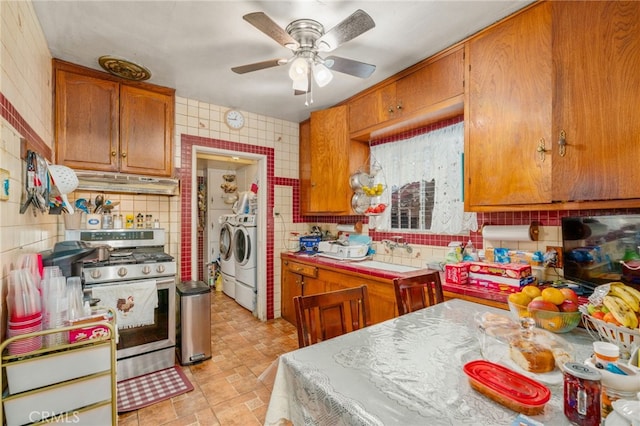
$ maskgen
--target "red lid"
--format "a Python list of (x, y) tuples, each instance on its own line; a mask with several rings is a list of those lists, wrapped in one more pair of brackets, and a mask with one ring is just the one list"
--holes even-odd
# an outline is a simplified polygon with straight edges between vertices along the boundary
[(501, 365), (482, 360), (475, 360), (464, 365), (464, 372), (472, 379), (478, 382), (494, 392), (507, 399), (526, 406), (538, 406), (546, 404), (550, 400), (551, 392), (547, 387), (521, 374), (507, 368)]

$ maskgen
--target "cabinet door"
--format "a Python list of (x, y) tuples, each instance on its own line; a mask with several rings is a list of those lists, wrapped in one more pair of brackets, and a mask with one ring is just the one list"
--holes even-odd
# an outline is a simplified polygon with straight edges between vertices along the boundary
[(55, 105), (56, 163), (76, 169), (85, 169), (103, 171), (117, 171), (118, 165), (118, 149), (119, 131), (118, 122), (119, 118), (118, 83), (103, 80), (71, 72), (56, 69)]
[(394, 82), (356, 99), (349, 103), (349, 127), (351, 134), (376, 125), (396, 117), (396, 97), (395, 93), (396, 89)]
[[(547, 150), (551, 146), (552, 95), (553, 86), (552, 75), (551, 26), (550, 3), (543, 3), (498, 25), (468, 42), (468, 69), (465, 114), (467, 118), (467, 136), (465, 140), (465, 208), (470, 211), (479, 206), (484, 206), (547, 203), (551, 201), (551, 155), (539, 155), (537, 149), (542, 140)], [(576, 38), (580, 34), (572, 33)]]
[[(311, 113), (310, 126), (310, 138), (300, 138), (300, 165), (302, 185), (301, 191), (307, 191), (301, 197), (301, 214), (348, 214), (350, 210), (350, 203), (351, 191), (349, 185), (349, 141), (347, 119), (348, 107), (344, 105)], [(308, 168), (308, 177), (302, 173)]]
[(295, 315), (295, 311), (293, 302), (293, 298), (302, 294), (301, 280), (301, 276), (291, 272), (287, 266), (287, 261), (282, 261), (281, 292), (281, 317), (295, 325), (296, 324)]
[(447, 55), (400, 79), (396, 84), (396, 101), (403, 114), (408, 114), (437, 103), (462, 94), (464, 90), (464, 70), (463, 49), (458, 49)]
[[(640, 160), (640, 120), (638, 120), (637, 103), (640, 98), (640, 2), (597, 1), (593, 2), (553, 2), (553, 28), (554, 64), (557, 90), (554, 101), (553, 154), (553, 191), (555, 200), (604, 200), (636, 198), (640, 197), (638, 164)], [(557, 144), (561, 130), (566, 133), (566, 154), (560, 157)]]
[(121, 118), (121, 139), (120, 143), (121, 171), (127, 173), (164, 176), (170, 176), (172, 172), (172, 161), (173, 98), (167, 95), (125, 85), (122, 85), (120, 90)]

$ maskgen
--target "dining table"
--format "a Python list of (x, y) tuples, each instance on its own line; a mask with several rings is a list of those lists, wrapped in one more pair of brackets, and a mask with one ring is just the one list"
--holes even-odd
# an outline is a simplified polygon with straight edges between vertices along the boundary
[[(270, 401), (265, 420), (266, 425), (420, 425), (520, 425), (519, 413), (499, 404), (471, 387), (462, 367), (470, 361), (486, 359), (485, 335), (478, 325), (478, 318), (487, 313), (510, 316), (508, 311), (457, 299), (453, 299), (284, 354), (279, 357)], [(545, 425), (570, 425), (564, 413), (562, 372), (557, 372), (558, 376), (544, 383), (552, 393), (541, 414), (526, 416)], [(581, 363), (592, 356), (594, 336), (583, 328), (577, 328), (569, 332), (555, 335), (570, 346), (574, 361)]]

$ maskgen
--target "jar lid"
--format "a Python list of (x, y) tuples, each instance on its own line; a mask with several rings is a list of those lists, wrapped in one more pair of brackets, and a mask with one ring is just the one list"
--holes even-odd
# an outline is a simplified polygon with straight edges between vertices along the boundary
[(574, 362), (569, 362), (564, 364), (564, 371), (567, 373), (579, 378), (593, 381), (597, 381), (601, 380), (602, 375), (599, 371), (586, 365), (580, 363)]
[(535, 407), (542, 406), (550, 400), (551, 394), (550, 390), (545, 386), (523, 375), (501, 365), (482, 360), (475, 360), (464, 365), (463, 369), (467, 376), (489, 390), (489, 392), (499, 397), (504, 400), (508, 400), (525, 407)]

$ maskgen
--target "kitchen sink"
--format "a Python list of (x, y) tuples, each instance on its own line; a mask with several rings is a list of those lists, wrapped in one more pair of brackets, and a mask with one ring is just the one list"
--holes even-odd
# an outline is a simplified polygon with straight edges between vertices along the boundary
[(358, 262), (358, 266), (365, 268), (371, 268), (383, 270), (393, 272), (398, 272), (403, 273), (415, 271), (421, 269), (416, 267), (403, 265), (394, 264), (372, 260), (368, 260), (366, 261)]

